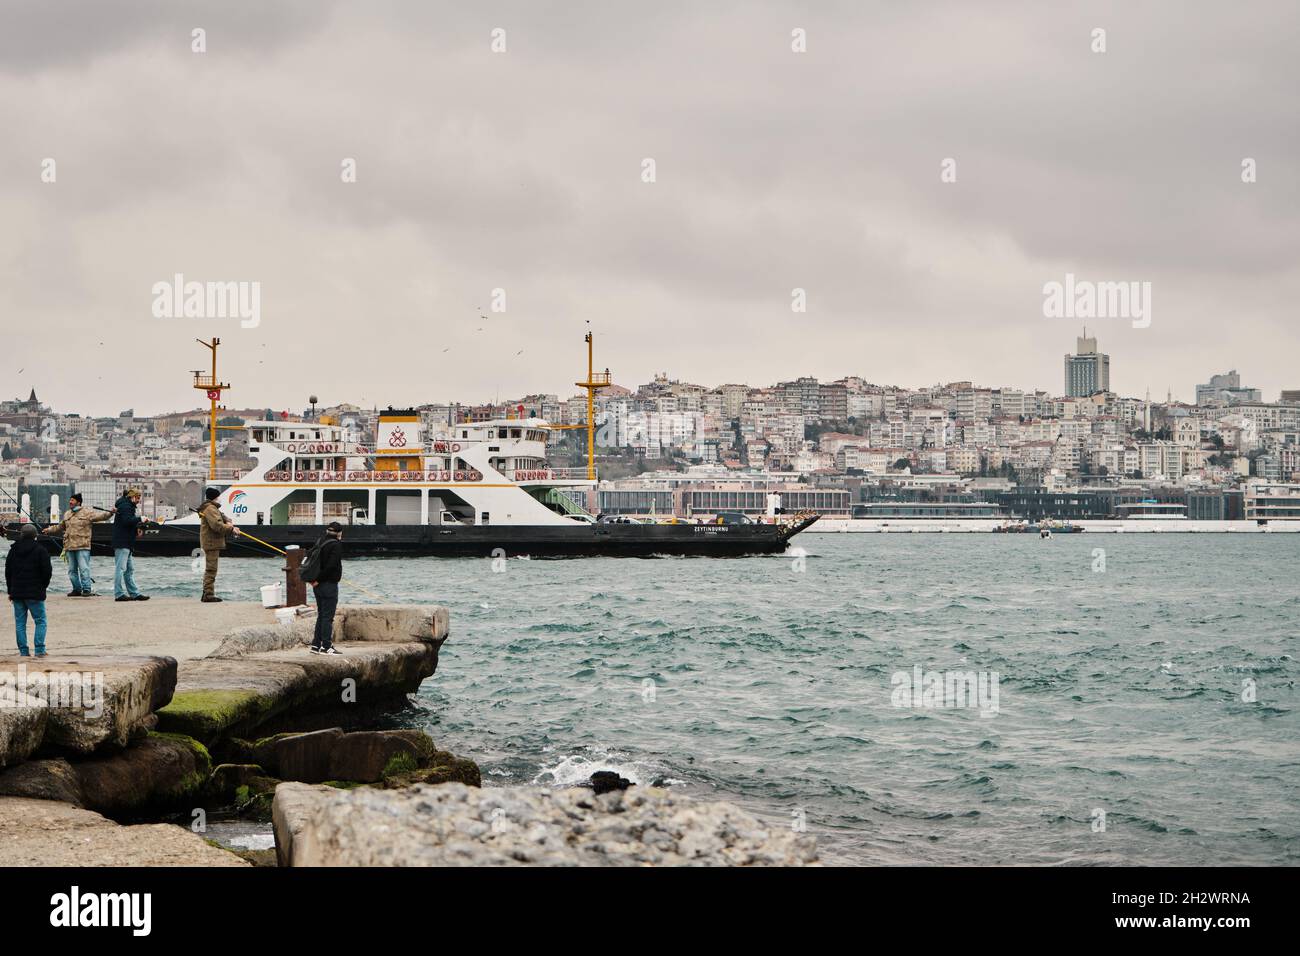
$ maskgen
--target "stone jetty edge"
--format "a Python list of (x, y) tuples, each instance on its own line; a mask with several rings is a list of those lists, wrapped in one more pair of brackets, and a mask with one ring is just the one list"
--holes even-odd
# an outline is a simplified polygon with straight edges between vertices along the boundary
[[(178, 662), (172, 657), (86, 654), (39, 663), (41, 673), (71, 675), (92, 668), (103, 675), (103, 711), (92, 717), (38, 696), (9, 694), (0, 710), (0, 865), (345, 865), (816, 866), (816, 839), (761, 821), (729, 803), (698, 801), (649, 786), (605, 793), (580, 788), (512, 787), (482, 789), (476, 763), (440, 749), (422, 730), (367, 730), (382, 713), (401, 708), (437, 667), (439, 650), (449, 634), (449, 611), (442, 606), (348, 605), (339, 607), (334, 634), (344, 656), (310, 655), (311, 619), (234, 629), (205, 657)], [(232, 851), (194, 833), (190, 825), (199, 813), (272, 822), (276, 850)]]
[[(209, 865), (213, 848), (189, 827), (194, 815), (238, 809), (268, 819), (276, 771), (313, 782), (329, 780), (342, 787), (454, 780), (478, 785), (478, 766), (437, 749), (421, 731), (344, 732), (400, 707), (437, 668), (439, 650), (449, 631), (449, 612), (442, 606), (342, 605), (335, 616), (335, 640), (345, 654), (331, 657), (308, 654), (313, 619), (232, 630), (208, 656), (179, 662), (171, 656), (83, 653), (40, 659), (0, 656), (0, 865), (129, 862), (139, 865)], [(132, 857), (120, 829), (156, 837), (137, 822), (161, 819), (180, 824), (155, 857), (144, 847)], [(80, 840), (109, 849), (70, 857), (60, 846)], [(40, 826), (31, 826), (33, 801), (64, 804), (73, 814), (41, 804)], [(323, 748), (330, 757), (321, 776), (311, 763), (312, 748)]]

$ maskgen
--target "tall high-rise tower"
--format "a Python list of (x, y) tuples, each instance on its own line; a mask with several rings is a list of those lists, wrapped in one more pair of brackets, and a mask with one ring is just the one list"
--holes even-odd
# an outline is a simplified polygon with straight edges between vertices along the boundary
[(1064, 356), (1065, 396), (1070, 397), (1084, 397), (1100, 392), (1110, 391), (1109, 372), (1110, 355), (1097, 351), (1097, 341), (1095, 337), (1088, 337), (1085, 328), (1083, 336), (1077, 338), (1076, 354)]

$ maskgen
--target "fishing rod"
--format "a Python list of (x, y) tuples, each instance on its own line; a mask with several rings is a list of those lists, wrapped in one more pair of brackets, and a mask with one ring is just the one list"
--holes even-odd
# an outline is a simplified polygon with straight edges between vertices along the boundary
[[(278, 553), (287, 557), (287, 552), (237, 527), (236, 534), (240, 537), (246, 537)], [(377, 600), (382, 601), (386, 599), (358, 583), (343, 577), (342, 582), (360, 590)], [(197, 509), (190, 508), (191, 512), (198, 513)], [(172, 527), (185, 527), (178, 525), (172, 525)]]
[[(21, 502), (5, 489), (0, 489), (4, 492), (5, 496), (16, 505), (19, 524), (23, 523), (24, 513), (26, 516), (26, 523), (37, 524), (30, 511), (24, 512)], [(48, 534), (38, 526), (38, 539), (43, 538), (53, 541), (62, 537), (62, 533)], [(0, 525), (0, 536), (8, 540), (9, 528)]]

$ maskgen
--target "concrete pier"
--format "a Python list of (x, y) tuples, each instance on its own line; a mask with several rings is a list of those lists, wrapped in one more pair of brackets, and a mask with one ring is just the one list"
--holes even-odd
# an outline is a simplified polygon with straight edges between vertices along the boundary
[[(326, 727), (331, 776), (379, 785), (391, 777), (477, 782), (477, 767), (438, 750), (418, 732), (346, 734), (383, 711), (399, 707), (435, 670), (448, 630), (447, 609), (435, 606), (339, 606), (333, 636), (342, 656), (311, 655), (307, 648), (314, 625), (313, 615), (280, 625), (269, 608), (242, 602), (203, 604), (193, 599), (156, 598), (148, 602), (116, 602), (109, 598), (76, 599), (57, 596), (48, 600), (48, 658), (19, 657), (13, 647), (0, 652), (0, 834), (26, 832), (23, 840), (0, 839), (0, 865), (131, 862), (140, 865), (211, 864), (218, 851), (191, 830), (174, 826), (119, 826), (172, 813), (194, 812), (237, 793), (243, 799), (263, 780), (275, 787), (255, 761), (296, 751), (311, 754), (310, 733), (299, 748), (270, 735), (284, 731), (295, 743), (304, 732)], [(78, 842), (103, 845), (104, 853), (73, 853)]]

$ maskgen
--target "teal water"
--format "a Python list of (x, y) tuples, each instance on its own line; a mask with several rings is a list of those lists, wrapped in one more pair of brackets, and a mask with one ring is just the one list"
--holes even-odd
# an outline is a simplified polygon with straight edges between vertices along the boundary
[[(392, 600), (440, 602), (451, 607), (452, 635), (404, 722), (426, 728), (442, 746), (478, 760), (487, 785), (536, 782), (565, 785), (605, 768), (697, 796), (731, 799), (784, 827), (802, 818), (830, 861), (953, 864), (1272, 864), (1300, 862), (1300, 696), (1296, 644), (1300, 621), (1300, 536), (1166, 535), (1162, 536), (802, 535), (806, 558), (509, 560), (381, 559), (349, 561), (346, 576)], [(922, 669), (998, 672), (998, 710), (894, 707), (891, 676)], [(138, 578), (156, 593), (198, 593), (198, 580), (184, 559), (138, 561)], [(279, 560), (229, 560), (221, 565), (224, 594), (249, 599), (255, 585), (277, 580)], [(1254, 681), (1256, 701), (1243, 701), (1244, 681)], [(372, 600), (345, 585), (343, 600)]]

